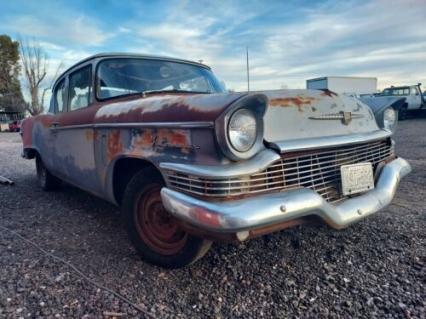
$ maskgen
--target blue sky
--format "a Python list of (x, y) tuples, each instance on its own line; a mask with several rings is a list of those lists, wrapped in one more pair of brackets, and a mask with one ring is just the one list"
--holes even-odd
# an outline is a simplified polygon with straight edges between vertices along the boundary
[(179, 1), (126, 1), (122, 0), (84, 1), (40, 1), (0, 0), (0, 33), (37, 39), (51, 57), (49, 77), (53, 75), (56, 66), (62, 60), (66, 67), (92, 54), (108, 51), (124, 51), (177, 57), (194, 60), (202, 60), (211, 67), (228, 88), (243, 91), (246, 87), (245, 60), (245, 47), (249, 46), (251, 71), (251, 88), (256, 89), (304, 88), (306, 79), (325, 75), (370, 76), (379, 77), (379, 89), (391, 84), (426, 83), (426, 0), (374, 1)]

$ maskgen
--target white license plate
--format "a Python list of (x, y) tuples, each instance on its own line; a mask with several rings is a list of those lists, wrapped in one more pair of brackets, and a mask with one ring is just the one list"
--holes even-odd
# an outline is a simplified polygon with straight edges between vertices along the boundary
[(341, 170), (342, 186), (342, 191), (343, 195), (349, 195), (367, 191), (373, 189), (374, 189), (374, 181), (372, 164), (369, 162), (362, 163), (347, 165), (342, 165), (340, 169)]

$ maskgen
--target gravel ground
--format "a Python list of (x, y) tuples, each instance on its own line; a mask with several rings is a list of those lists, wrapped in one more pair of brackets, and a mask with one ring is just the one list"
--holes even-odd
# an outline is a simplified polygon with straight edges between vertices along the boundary
[(34, 162), (20, 158), (20, 136), (12, 133), (0, 133), (0, 174), (15, 180), (16, 186), (0, 186), (0, 226), (9, 228), (40, 246), (47, 252), (69, 262), (93, 281), (111, 290), (101, 289), (84, 279), (67, 265), (38, 250), (18, 236), (0, 228), (0, 318), (97, 318), (108, 317), (143, 318), (148, 316), (117, 297), (111, 291), (118, 293), (157, 318), (222, 318), (239, 317), (248, 318), (275, 317), (310, 318), (327, 317), (426, 318), (426, 226), (425, 198), (426, 194), (426, 117), (401, 122), (396, 137), (398, 153), (408, 159), (413, 167), (413, 173), (402, 181), (393, 205), (344, 231), (336, 231), (320, 225), (303, 226), (273, 234), (238, 245), (214, 245), (206, 257), (190, 267), (171, 271), (148, 265), (140, 260), (128, 240), (117, 208), (77, 189), (66, 186), (59, 192), (47, 193), (41, 191), (36, 182)]

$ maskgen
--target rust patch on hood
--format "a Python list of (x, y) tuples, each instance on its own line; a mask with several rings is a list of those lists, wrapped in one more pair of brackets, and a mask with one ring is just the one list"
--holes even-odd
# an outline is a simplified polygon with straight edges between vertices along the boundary
[(123, 151), (123, 145), (121, 141), (120, 130), (113, 130), (109, 133), (108, 137), (107, 146), (107, 154), (108, 158), (110, 161), (118, 154)]
[(297, 107), (299, 112), (303, 112), (303, 107), (306, 106), (311, 106), (312, 102), (316, 100), (314, 97), (310, 97), (296, 96), (297, 97), (292, 97), (278, 98), (272, 99), (269, 101), (269, 105), (275, 107), (290, 107), (295, 106)]

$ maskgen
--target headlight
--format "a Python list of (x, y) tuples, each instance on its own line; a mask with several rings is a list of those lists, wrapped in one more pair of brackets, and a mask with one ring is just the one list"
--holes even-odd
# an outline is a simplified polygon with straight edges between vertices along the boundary
[(239, 152), (246, 152), (252, 148), (256, 141), (257, 137), (257, 123), (255, 115), (251, 111), (247, 109), (240, 109), (231, 116), (229, 121), (228, 128), (228, 133), (229, 141), (234, 149)]
[(395, 110), (391, 107), (385, 109), (383, 115), (383, 126), (384, 128), (389, 130), (394, 131), (395, 127), (396, 127), (397, 117)]

